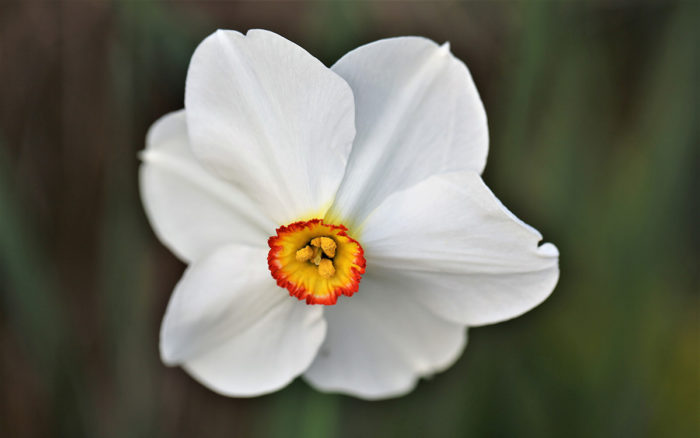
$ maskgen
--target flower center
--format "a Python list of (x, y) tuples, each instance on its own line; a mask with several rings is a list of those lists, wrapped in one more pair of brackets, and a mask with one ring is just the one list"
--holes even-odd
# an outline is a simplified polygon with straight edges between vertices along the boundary
[(287, 289), (291, 295), (310, 304), (319, 304), (334, 305), (340, 295), (350, 296), (357, 292), (362, 275), (365, 271), (364, 253), (360, 244), (349, 236), (345, 226), (325, 224), (322, 219), (313, 219), (308, 221), (301, 221), (277, 228), (275, 236), (270, 237), (268, 241), (270, 248), (268, 256), (268, 265), (271, 273), (279, 286)]
[(296, 261), (301, 262), (310, 262), (318, 267), (318, 274), (322, 277), (328, 279), (332, 278), (336, 272), (332, 261), (336, 253), (337, 245), (331, 237), (322, 236), (311, 239), (310, 244), (297, 251), (295, 257)]

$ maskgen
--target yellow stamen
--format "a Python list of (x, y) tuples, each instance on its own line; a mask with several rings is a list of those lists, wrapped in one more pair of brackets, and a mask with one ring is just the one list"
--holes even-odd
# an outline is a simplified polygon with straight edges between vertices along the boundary
[(330, 258), (336, 257), (335, 256), (337, 246), (336, 242), (332, 239), (328, 237), (318, 237), (311, 240), (311, 245), (313, 246), (322, 248), (323, 252)]
[(303, 248), (297, 251), (295, 257), (298, 262), (304, 262), (309, 260), (313, 257), (314, 253), (314, 250), (308, 245)]
[(322, 259), (318, 267), (318, 272), (320, 276), (326, 279), (329, 279), (334, 276), (335, 272), (336, 272), (332, 262), (330, 259)]
[[(332, 238), (326, 237), (316, 237), (311, 240), (309, 245), (307, 245), (296, 252), (295, 257), (298, 262), (309, 262), (318, 266), (318, 273), (324, 278), (329, 279), (334, 276), (336, 271), (332, 261), (336, 254), (337, 244)], [(329, 259), (323, 258), (324, 253)]]

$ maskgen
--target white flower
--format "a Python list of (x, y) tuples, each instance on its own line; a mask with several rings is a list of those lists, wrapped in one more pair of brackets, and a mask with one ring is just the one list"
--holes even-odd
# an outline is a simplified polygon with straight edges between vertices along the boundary
[(181, 366), (210, 389), (230, 396), (254, 396), (278, 390), (300, 375), (318, 390), (341, 392), (368, 399), (397, 396), (411, 391), (419, 378), (446, 369), (459, 357), (466, 344), (466, 327), (494, 323), (518, 316), (544, 301), (558, 280), (558, 250), (551, 244), (538, 245), (542, 235), (509, 212), (480, 179), (487, 155), (488, 137), (485, 111), (466, 66), (443, 47), (421, 37), (383, 39), (351, 51), (329, 69), (299, 46), (273, 33), (253, 29), (246, 34), (219, 30), (201, 43), (193, 55), (186, 82), (185, 109), (163, 116), (149, 131), (141, 169), (141, 192), (146, 212), (159, 239), (189, 266), (172, 294), (161, 329), (160, 351), (165, 364)]

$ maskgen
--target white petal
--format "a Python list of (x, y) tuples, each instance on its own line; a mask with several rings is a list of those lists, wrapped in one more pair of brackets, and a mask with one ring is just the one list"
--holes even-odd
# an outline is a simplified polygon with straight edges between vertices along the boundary
[(161, 329), (161, 358), (169, 365), (181, 364), (195, 378), (211, 389), (222, 394), (236, 396), (252, 396), (274, 391), (286, 385), (309, 366), (324, 338), (326, 326), (322, 306), (309, 306), (289, 296), (287, 291), (277, 286), (267, 270), (266, 250), (242, 246), (227, 246), (189, 267), (176, 287), (167, 309)]
[(449, 367), (461, 354), (466, 344), (466, 327), (448, 322), (434, 314), (409, 296), (389, 277), (376, 277), (366, 273), (361, 283), (359, 292), (333, 306), (327, 307), (325, 314), (328, 325), (328, 334), (314, 362), (304, 375), (305, 379), (319, 390), (345, 393), (367, 399), (379, 399), (402, 395), (413, 389), (419, 377), (429, 375)]
[(378, 41), (355, 49), (339, 60), (332, 68), (350, 84), (355, 97), (357, 133), (345, 177), (339, 191), (333, 211), (339, 220), (360, 222), (391, 193), (408, 187), (431, 175), (448, 171), (473, 170), (480, 173), (485, 164), (488, 147), (488, 132), (485, 112), (476, 88), (465, 65), (451, 54), (448, 45), (439, 46), (427, 39), (416, 37), (402, 37)]
[(345, 81), (300, 47), (280, 36), (264, 30), (251, 30), (245, 36), (237, 32), (220, 30), (205, 39), (194, 52), (187, 77), (185, 102), (190, 136), (195, 154), (225, 178), (238, 183), (255, 196), (278, 224), (286, 224), (305, 215), (323, 216), (330, 204), (341, 180), (354, 136), (354, 102), (351, 90)]
[(558, 279), (558, 252), (555, 246), (549, 243), (537, 246), (542, 236), (534, 229), (518, 219), (501, 204), (475, 172), (459, 172), (432, 177), (404, 191), (393, 194), (376, 210), (372, 213), (364, 225), (361, 239), (367, 261), (367, 271), (382, 276), (392, 276), (417, 299), (437, 313), (453, 321), (473, 326), (498, 322), (518, 316), (539, 304), (551, 293)]
[(234, 242), (265, 246), (268, 236), (274, 232), (275, 224), (261, 213), (257, 205), (237, 187), (213, 175), (201, 166), (190, 150), (184, 111), (178, 111), (164, 116), (153, 124), (147, 136), (147, 148), (142, 154), (143, 163), (140, 170), (140, 188), (145, 210), (156, 234), (163, 243), (183, 261), (188, 262), (200, 258), (220, 246)]

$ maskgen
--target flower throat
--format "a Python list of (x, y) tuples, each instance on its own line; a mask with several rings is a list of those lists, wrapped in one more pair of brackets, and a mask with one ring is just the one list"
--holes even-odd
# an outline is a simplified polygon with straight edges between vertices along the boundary
[(313, 219), (308, 221), (300, 221), (278, 228), (275, 235), (268, 239), (270, 250), (268, 254), (268, 264), (271, 274), (279, 286), (287, 289), (291, 295), (310, 304), (334, 305), (340, 295), (351, 296), (358, 290), (361, 278), (365, 271), (366, 263), (362, 246), (347, 234), (348, 229), (342, 225), (325, 224), (322, 219)]

